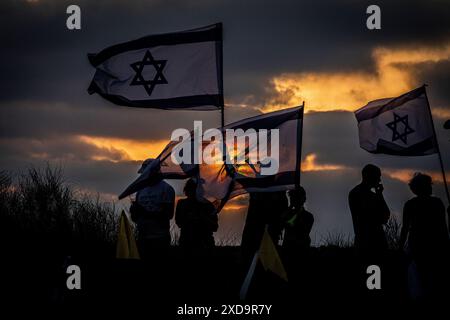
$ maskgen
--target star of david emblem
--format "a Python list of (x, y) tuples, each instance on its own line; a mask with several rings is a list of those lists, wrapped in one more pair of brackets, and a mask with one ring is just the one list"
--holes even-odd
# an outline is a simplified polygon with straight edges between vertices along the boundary
[(407, 144), (407, 136), (412, 133), (416, 131), (410, 127), (408, 121), (408, 115), (403, 116), (400, 116), (394, 112), (393, 115), (394, 115), (394, 119), (393, 121), (386, 124), (387, 127), (392, 130), (392, 142), (397, 141), (395, 140), (400, 140), (405, 144)]
[[(131, 68), (136, 72), (134, 77), (130, 83), (130, 86), (140, 85), (144, 87), (150, 97), (154, 89), (157, 84), (166, 84), (168, 83), (162, 72), (168, 60), (155, 60), (151, 54), (149, 50), (147, 50), (142, 60), (130, 64)], [(151, 80), (146, 80), (143, 75), (143, 71), (146, 66), (152, 66), (156, 72)]]

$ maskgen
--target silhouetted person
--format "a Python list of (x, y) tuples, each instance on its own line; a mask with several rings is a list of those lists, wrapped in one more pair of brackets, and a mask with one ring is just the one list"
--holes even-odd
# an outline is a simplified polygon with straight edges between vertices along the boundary
[[(174, 211), (175, 192), (171, 186), (163, 180), (159, 167), (157, 167), (152, 179), (148, 182), (148, 186), (137, 192), (136, 199), (132, 204), (130, 211), (132, 219), (137, 224), (139, 253), (143, 259), (155, 257), (155, 255), (162, 254), (167, 250), (170, 245), (171, 240), (170, 231), (170, 221), (173, 217)], [(158, 161), (153, 159), (146, 159), (137, 173), (142, 173), (144, 169), (154, 161)]]
[(281, 235), (281, 215), (288, 207), (288, 202), (285, 191), (278, 191), (276, 192), (270, 192), (250, 193), (249, 203), (244, 230), (243, 230), (241, 246), (244, 263), (244, 268), (247, 268), (251, 261), (255, 253), (259, 248), (266, 225), (268, 225), (268, 231), (275, 245), (277, 245)]
[(362, 169), (362, 182), (351, 190), (348, 198), (353, 222), (355, 237), (355, 246), (362, 251), (369, 252), (381, 252), (387, 248), (387, 242), (383, 227), (389, 219), (390, 215), (390, 211), (383, 197), (383, 187), (381, 183), (381, 171), (376, 165), (368, 164)]
[(282, 260), (288, 274), (289, 281), (293, 288), (299, 289), (298, 293), (293, 292), (293, 294), (301, 294), (310, 290), (312, 284), (311, 277), (312, 267), (309, 250), (311, 242), (310, 234), (314, 221), (313, 215), (304, 208), (306, 197), (306, 193), (303, 187), (297, 189), (288, 191), (289, 200), (289, 207), (282, 213), (281, 218), (282, 226), (284, 229), (284, 235), (282, 251)]
[(184, 192), (187, 198), (178, 200), (175, 216), (176, 225), (182, 230), (180, 232), (179, 245), (184, 248), (199, 249), (210, 248), (215, 246), (213, 234), (218, 228), (218, 220), (217, 213), (214, 206), (209, 202), (202, 202), (196, 199), (196, 192), (197, 184), (195, 179), (191, 178), (185, 183)]
[(303, 187), (301, 187), (297, 190), (290, 190), (288, 193), (290, 200), (289, 208), (282, 214), (282, 223), (285, 231), (284, 235), (283, 246), (289, 250), (305, 249), (310, 247), (311, 241), (310, 234), (314, 221), (314, 216), (303, 207), (306, 200), (306, 193)]
[(403, 248), (407, 242), (406, 250), (417, 266), (419, 281), (420, 293), (426, 295), (432, 294), (437, 288), (438, 283), (443, 281), (444, 274), (442, 269), (443, 263), (450, 253), (449, 250), (449, 237), (446, 222), (444, 204), (439, 198), (432, 196), (432, 180), (430, 176), (418, 172), (411, 180), (409, 184), (411, 190), (416, 196), (405, 203), (403, 211), (403, 220), (400, 241), (400, 248)]

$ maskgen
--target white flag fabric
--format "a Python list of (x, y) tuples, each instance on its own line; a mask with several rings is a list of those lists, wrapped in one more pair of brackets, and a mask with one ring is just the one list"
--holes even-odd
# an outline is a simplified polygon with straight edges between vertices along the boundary
[(404, 156), (416, 156), (427, 155), (437, 153), (437, 149), (436, 138), (434, 134), (433, 124), (426, 94), (425, 85), (395, 98), (380, 99), (370, 102), (365, 106), (356, 111), (355, 115), (358, 122), (360, 146), (365, 150), (372, 153), (379, 153)]
[[(302, 133), (303, 117), (303, 107), (295, 107), (244, 119), (228, 125), (223, 128), (223, 133), (228, 129), (233, 129), (236, 137), (245, 136), (250, 128), (256, 131), (278, 129), (277, 134), (269, 135), (265, 146), (259, 142), (255, 144), (247, 143), (245, 150), (241, 152), (245, 159), (250, 159), (252, 152), (258, 151), (258, 157), (264, 152), (271, 161), (277, 161), (277, 171), (272, 174), (262, 174), (262, 170), (267, 164), (264, 160), (256, 163), (230, 164), (219, 161), (213, 164), (204, 163), (198, 164), (174, 164), (171, 158), (172, 152), (179, 142), (170, 142), (152, 165), (147, 167), (139, 178), (134, 181), (119, 197), (121, 199), (145, 187), (147, 181), (160, 169), (164, 178), (173, 179), (185, 179), (189, 177), (197, 177), (199, 182), (197, 192), (197, 197), (202, 200), (207, 200), (211, 202), (219, 209), (225, 204), (228, 199), (247, 192), (269, 192), (293, 189), (300, 184), (300, 168)], [(224, 139), (227, 152), (231, 154), (230, 150), (235, 150), (237, 139), (227, 140), (225, 134)], [(215, 141), (200, 143), (201, 152), (215, 143)], [(278, 159), (271, 157), (275, 147), (278, 147)], [(191, 137), (195, 134), (191, 133)]]
[(106, 99), (116, 104), (125, 106), (136, 107), (166, 109), (179, 109), (212, 110), (223, 107), (222, 64), (222, 26), (221, 23), (193, 30), (167, 34), (152, 35), (128, 42), (115, 45), (107, 48), (96, 54), (88, 55), (91, 64), (97, 69), (88, 91), (90, 94), (97, 93)]

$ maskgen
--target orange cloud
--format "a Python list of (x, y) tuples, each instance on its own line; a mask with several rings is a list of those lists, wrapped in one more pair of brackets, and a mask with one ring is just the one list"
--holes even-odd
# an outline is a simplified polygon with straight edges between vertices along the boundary
[(437, 117), (445, 119), (450, 119), (450, 110), (445, 108), (439, 108), (433, 107), (432, 109), (433, 117)]
[[(106, 149), (112, 151), (119, 152), (123, 155), (121, 160), (129, 160), (140, 161), (149, 158), (153, 158), (157, 157), (166, 145), (169, 142), (165, 140), (155, 141), (150, 140), (142, 141), (127, 139), (101, 137), (85, 136), (78, 136), (78, 139), (83, 142), (94, 146), (101, 149)], [(104, 160), (117, 161), (117, 159), (108, 159), (106, 155), (100, 155), (96, 156), (94, 155), (92, 160)]]
[(364, 105), (369, 101), (381, 98), (396, 96), (409, 90), (419, 85), (416, 80), (413, 71), (409, 66), (426, 62), (433, 63), (450, 59), (450, 44), (437, 48), (421, 48), (399, 49), (377, 48), (372, 53), (375, 65), (374, 72), (337, 72), (330, 73), (326, 72), (292, 73), (282, 74), (271, 79), (275, 96), (261, 108), (263, 112), (267, 112), (294, 106), (306, 101), (306, 111), (321, 111), (342, 110), (353, 111)]
[(329, 171), (342, 170), (346, 168), (346, 167), (341, 165), (325, 164), (318, 164), (316, 161), (317, 155), (313, 153), (306, 155), (304, 162), (303, 160), (301, 165), (301, 169), (303, 172), (320, 171)]
[[(383, 170), (383, 173), (393, 179), (395, 179), (405, 183), (409, 183), (409, 182), (413, 176), (416, 171), (412, 170), (404, 169), (386, 169), (388, 170)], [(433, 178), (432, 179), (434, 182), (443, 183), (442, 173), (438, 172), (427, 172), (425, 173), (429, 175)], [(448, 177), (448, 172), (447, 175)]]

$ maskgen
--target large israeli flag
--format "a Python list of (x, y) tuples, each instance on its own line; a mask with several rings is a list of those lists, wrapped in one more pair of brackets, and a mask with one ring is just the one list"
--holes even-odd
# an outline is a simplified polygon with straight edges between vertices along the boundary
[[(189, 177), (197, 177), (199, 182), (197, 189), (197, 198), (212, 202), (219, 211), (228, 200), (238, 195), (249, 192), (269, 192), (293, 189), (299, 186), (300, 182), (301, 150), (304, 107), (304, 106), (276, 111), (248, 118), (232, 123), (220, 129), (224, 132), (231, 129), (234, 133), (231, 139), (225, 136), (224, 141), (228, 156), (232, 157), (233, 151), (238, 151), (233, 156), (247, 159), (242, 163), (224, 163), (222, 156), (217, 157), (217, 162), (211, 163), (201, 163), (177, 164), (172, 161), (172, 154), (181, 143), (177, 141), (171, 141), (156, 159), (149, 164), (142, 173), (119, 197), (119, 200), (145, 187), (155, 174), (160, 172), (163, 178), (172, 179), (185, 179)], [(267, 143), (261, 144), (261, 140), (246, 143), (245, 148), (237, 149), (237, 139), (246, 137), (253, 129), (256, 133), (267, 129)], [(214, 145), (221, 149), (221, 142), (213, 141), (200, 143), (198, 147), (202, 153)], [(258, 159), (255, 163), (249, 160), (257, 154)], [(269, 167), (276, 168), (273, 172), (264, 170)], [(183, 143), (195, 145), (192, 140)], [(193, 137), (195, 132), (188, 133)]]
[(97, 93), (106, 99), (118, 105), (147, 108), (211, 110), (221, 108), (223, 104), (222, 65), (222, 24), (217, 24), (193, 30), (167, 34), (153, 35), (109, 47), (96, 54), (88, 55), (90, 62), (97, 69), (88, 91), (90, 94)]
[(430, 109), (426, 95), (425, 85), (395, 98), (391, 98), (375, 100), (370, 102), (365, 106), (356, 111), (355, 115), (358, 122), (360, 146), (369, 152), (374, 153), (380, 153), (405, 156), (416, 156), (427, 155), (437, 153), (437, 146)]

